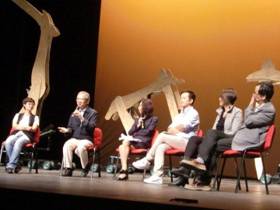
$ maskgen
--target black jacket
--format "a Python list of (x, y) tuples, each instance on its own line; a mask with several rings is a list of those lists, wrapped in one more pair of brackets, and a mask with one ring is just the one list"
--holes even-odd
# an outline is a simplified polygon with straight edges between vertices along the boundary
[(68, 126), (71, 130), (72, 138), (81, 139), (87, 139), (91, 141), (93, 140), (93, 132), (96, 126), (98, 113), (97, 112), (97, 111), (89, 107), (87, 107), (84, 113), (83, 118), (84, 116), (84, 121), (81, 123), (80, 119), (78, 117), (74, 116), (71, 115), (69, 119)]
[(135, 121), (128, 133), (130, 135), (137, 139), (141, 139), (144, 144), (149, 144), (150, 141), (157, 125), (158, 119), (158, 117), (154, 116), (152, 116), (144, 120), (144, 128), (138, 127), (137, 128), (138, 120), (139, 119), (135, 120)]

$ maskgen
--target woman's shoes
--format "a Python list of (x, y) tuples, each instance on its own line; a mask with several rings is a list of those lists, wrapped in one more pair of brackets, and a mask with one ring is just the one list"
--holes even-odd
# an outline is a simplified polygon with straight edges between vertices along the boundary
[(117, 180), (122, 181), (128, 180), (128, 171), (126, 170), (121, 170)]

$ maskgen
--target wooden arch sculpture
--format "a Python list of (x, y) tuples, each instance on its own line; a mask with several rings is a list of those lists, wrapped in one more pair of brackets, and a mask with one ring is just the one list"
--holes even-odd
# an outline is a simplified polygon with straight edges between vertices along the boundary
[(29, 15), (37, 22), (40, 27), (40, 38), (37, 52), (35, 60), (32, 71), (31, 80), (31, 85), (28, 91), (28, 97), (32, 97), (35, 101), (35, 106), (33, 110), (33, 114), (36, 114), (40, 116), (43, 104), (45, 99), (49, 93), (50, 88), (49, 79), (49, 64), (52, 39), (60, 35), (60, 32), (54, 24), (52, 18), (49, 13), (43, 10), (42, 13), (38, 10), (31, 4), (25, 0), (12, 0), (15, 4), (23, 10)]
[(128, 110), (135, 106), (142, 98), (146, 98), (150, 95), (155, 94), (162, 92), (165, 94), (166, 99), (170, 114), (172, 120), (178, 113), (178, 104), (180, 96), (179, 92), (177, 88), (177, 84), (180, 84), (184, 82), (184, 80), (175, 78), (169, 69), (161, 69), (160, 73), (158, 77), (155, 81), (143, 88), (124, 96), (117, 96), (112, 102), (105, 116), (106, 121), (111, 119), (116, 120), (120, 118), (122, 124), (126, 132), (128, 132), (132, 125), (134, 121), (131, 115)]

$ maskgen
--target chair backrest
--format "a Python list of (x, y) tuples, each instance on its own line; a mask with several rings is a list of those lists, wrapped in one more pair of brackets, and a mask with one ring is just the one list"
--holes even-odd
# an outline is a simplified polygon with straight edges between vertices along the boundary
[(38, 144), (40, 140), (40, 138), (41, 132), (39, 127), (35, 132), (33, 142), (34, 143)]
[(203, 137), (203, 131), (204, 130), (200, 129), (198, 131), (197, 129), (196, 135), (199, 137)]
[(99, 147), (101, 146), (103, 138), (103, 133), (101, 129), (96, 127), (94, 130), (94, 135), (93, 140), (94, 146), (98, 148)]
[(275, 130), (275, 126), (273, 123), (268, 129), (267, 134), (266, 132), (265, 140), (263, 146), (263, 150), (267, 150), (271, 148), (275, 134), (276, 128)]
[(156, 128), (155, 130), (151, 140), (151, 146), (152, 146), (156, 139), (159, 133), (159, 132)]

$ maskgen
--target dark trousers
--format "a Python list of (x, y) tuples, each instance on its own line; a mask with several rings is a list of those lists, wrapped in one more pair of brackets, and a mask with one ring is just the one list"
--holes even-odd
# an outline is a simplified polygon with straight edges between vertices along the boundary
[[(194, 156), (198, 156), (202, 158), (206, 164), (210, 158), (213, 150), (216, 146), (217, 142), (221, 141), (221, 145), (219, 146), (223, 147), (223, 143), (226, 142), (228, 143), (230, 141), (231, 144), (231, 142), (232, 138), (233, 137), (224, 133), (224, 132), (212, 129), (209, 129), (206, 134), (203, 138), (194, 136), (190, 138), (187, 146), (185, 152), (185, 158), (194, 158)], [(231, 139), (231, 140), (229, 140), (227, 139)]]
[(185, 158), (187, 159), (194, 158), (198, 156), (202, 158), (204, 160), (207, 167), (207, 171), (203, 173), (202, 173), (198, 176), (198, 180), (206, 184), (209, 184), (211, 180), (211, 174), (213, 170), (216, 166), (216, 161), (219, 153), (231, 148), (231, 144), (233, 137), (233, 136), (228, 135), (220, 131), (209, 129), (206, 134), (204, 138), (195, 136), (190, 138), (187, 146), (185, 152)]

